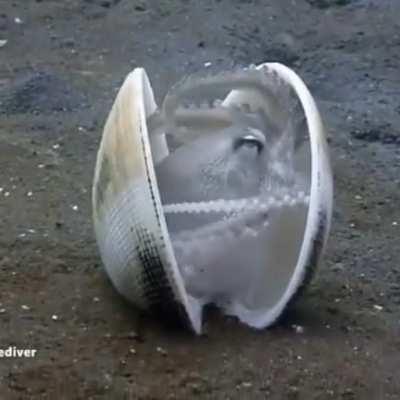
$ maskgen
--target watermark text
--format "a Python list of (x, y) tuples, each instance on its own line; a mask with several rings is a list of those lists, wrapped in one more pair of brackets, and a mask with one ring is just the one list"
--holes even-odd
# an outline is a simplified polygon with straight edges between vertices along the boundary
[(3, 358), (33, 358), (37, 355), (37, 350), (35, 349), (22, 349), (18, 348), (15, 346), (10, 346), (7, 348), (0, 348), (0, 359)]

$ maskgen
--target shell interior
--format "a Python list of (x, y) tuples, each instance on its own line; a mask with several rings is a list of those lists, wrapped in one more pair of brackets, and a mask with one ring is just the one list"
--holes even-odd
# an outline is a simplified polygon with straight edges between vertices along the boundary
[(200, 306), (212, 302), (252, 326), (263, 326), (269, 310), (278, 303), (286, 289), (296, 267), (304, 236), (310, 197), (311, 163), (310, 145), (305, 117), (301, 104), (290, 86), (268, 69), (249, 68), (212, 77), (191, 76), (174, 86), (167, 95), (160, 110), (148, 117), (149, 136), (166, 135), (169, 154), (161, 158), (153, 151), (157, 181), (170, 238), (179, 270), (192, 305), (197, 302)]

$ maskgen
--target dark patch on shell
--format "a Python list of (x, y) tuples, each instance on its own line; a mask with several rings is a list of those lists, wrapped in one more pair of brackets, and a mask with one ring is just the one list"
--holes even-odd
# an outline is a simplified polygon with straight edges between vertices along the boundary
[[(176, 298), (169, 281), (159, 251), (161, 250), (156, 247), (157, 242), (154, 235), (143, 227), (139, 227), (136, 232), (138, 239), (138, 246), (137, 250), (139, 259), (143, 267), (142, 277), (143, 291), (151, 312), (170, 325), (183, 327), (187, 328), (191, 327), (187, 312), (182, 304)], [(151, 197), (153, 209), (155, 213), (159, 231), (161, 235), (160, 240), (164, 247), (165, 238), (162, 235), (162, 230), (160, 222), (160, 216), (158, 212), (156, 198), (149, 171), (149, 161), (145, 149), (145, 143), (141, 124), (140, 127), (140, 136), (146, 172), (147, 182)]]
[(319, 222), (317, 230), (313, 240), (312, 250), (309, 256), (305, 271), (305, 275), (301, 284), (292, 300), (296, 300), (298, 296), (302, 294), (308, 285), (311, 281), (316, 272), (317, 266), (320, 260), (322, 251), (323, 250), (326, 231), (327, 219), (327, 214), (325, 210), (320, 210), (318, 217)]
[(138, 244), (136, 250), (140, 263), (143, 267), (142, 272), (142, 287), (144, 292), (144, 296), (150, 308), (150, 312), (167, 323), (176, 326), (183, 326), (186, 328), (190, 326), (186, 312), (181, 304), (177, 302), (167, 276), (165, 270), (159, 251), (156, 245), (156, 239), (153, 234), (143, 227), (139, 227), (135, 230), (135, 234), (138, 240)]
[(103, 155), (100, 168), (98, 180), (96, 187), (96, 203), (95, 205), (97, 210), (100, 208), (104, 201), (104, 193), (107, 187), (109, 182), (111, 181), (110, 166), (110, 162), (108, 158), (104, 153)]
[(324, 246), (324, 242), (326, 233), (326, 227), (328, 220), (327, 212), (323, 209), (319, 210), (318, 218), (319, 222), (317, 230), (312, 241), (312, 250), (308, 256), (308, 260), (305, 269), (305, 273), (299, 286), (287, 304), (284, 310), (274, 323), (271, 326), (271, 327), (281, 322), (287, 318), (288, 314), (298, 299), (298, 298), (302, 296), (315, 274), (318, 264), (320, 260), (322, 251)]

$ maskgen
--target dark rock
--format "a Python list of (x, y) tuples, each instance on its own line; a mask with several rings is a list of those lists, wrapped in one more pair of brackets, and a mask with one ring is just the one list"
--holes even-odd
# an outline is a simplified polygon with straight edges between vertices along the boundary
[(134, 8), (136, 11), (143, 12), (147, 10), (146, 6), (143, 4), (139, 4), (134, 7)]
[(326, 9), (335, 6), (344, 6), (348, 5), (353, 1), (351, 0), (307, 0), (308, 3), (312, 6), (321, 9)]

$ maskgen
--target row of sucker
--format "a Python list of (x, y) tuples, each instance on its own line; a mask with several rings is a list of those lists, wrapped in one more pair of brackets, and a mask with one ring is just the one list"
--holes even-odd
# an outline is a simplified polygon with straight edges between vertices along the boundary
[[(271, 197), (265, 200), (258, 197), (234, 200), (218, 200), (206, 202), (173, 204), (163, 206), (167, 214), (187, 213), (192, 214), (207, 213), (222, 213), (222, 217), (218, 220), (193, 229), (182, 230), (176, 233), (171, 233), (171, 240), (180, 270), (191, 293), (199, 298), (213, 296), (218, 292), (234, 290), (246, 284), (241, 273), (227, 271), (226, 267), (221, 265), (220, 261), (226, 259), (226, 253), (234, 249), (241, 243), (249, 243), (260, 238), (269, 227), (273, 211), (282, 209), (286, 207), (307, 206), (309, 202), (309, 196), (300, 190), (280, 197)], [(220, 270), (214, 278), (214, 267)], [(223, 275), (223, 283), (224, 289), (219, 286)]]
[(299, 191), (291, 195), (287, 193), (281, 197), (270, 197), (267, 201), (260, 200), (260, 197), (247, 198), (230, 200), (220, 199), (210, 201), (196, 202), (188, 202), (168, 204), (164, 205), (163, 208), (165, 214), (190, 213), (196, 214), (201, 213), (222, 213), (241, 212), (247, 210), (256, 210), (265, 212), (274, 209), (280, 208), (286, 206), (293, 206), (299, 204), (308, 204), (309, 196), (303, 191)]
[(225, 234), (229, 234), (233, 238), (237, 238), (242, 235), (244, 228), (253, 229), (262, 222), (263, 224), (268, 222), (268, 216), (267, 212), (261, 210), (257, 210), (252, 212), (248, 212), (235, 218), (223, 218), (216, 222), (211, 223), (193, 230), (185, 230), (173, 235), (173, 242), (177, 247), (184, 246), (188, 243), (195, 240), (208, 239), (217, 237), (221, 238)]
[[(268, 212), (286, 207), (293, 207), (299, 205), (307, 205), (309, 201), (309, 196), (302, 191), (300, 191), (291, 195), (287, 194), (280, 198), (272, 197), (266, 201), (262, 201), (258, 198), (254, 198), (234, 200), (220, 200), (205, 202), (164, 205), (164, 213), (223, 213), (227, 216), (219, 221), (207, 224), (193, 230), (185, 230), (173, 235), (173, 244), (175, 249), (180, 252), (187, 252), (191, 247), (190, 243), (197, 247), (201, 246), (201, 242), (206, 241), (215, 240), (231, 242), (232, 240), (241, 239), (247, 237), (256, 237), (258, 233), (257, 227), (262, 228), (268, 226)], [(236, 214), (236, 218), (231, 216)]]
[(213, 131), (217, 131), (231, 127), (236, 124), (240, 124), (244, 120), (258, 117), (261, 122), (262, 120), (264, 126), (268, 126), (268, 120), (262, 108), (245, 103), (226, 106), (221, 105), (222, 100), (217, 99), (212, 102), (212, 105), (205, 103), (198, 105), (194, 103), (190, 103), (179, 105), (175, 112), (175, 121), (173, 130), (166, 128), (165, 120), (159, 110), (150, 115), (147, 119), (147, 127), (151, 136), (166, 134), (172, 136), (177, 139), (182, 143), (190, 141), (203, 134)]
[[(180, 265), (192, 263), (196, 257), (193, 256), (197, 250), (202, 253), (202, 263), (207, 264), (207, 259), (213, 259), (214, 253), (209, 251), (215, 246), (215, 250), (220, 251), (228, 246), (233, 245), (238, 242), (247, 238), (255, 238), (263, 228), (268, 227), (268, 212), (261, 210), (256, 210), (245, 213), (235, 218), (224, 218), (221, 220), (193, 230), (182, 231), (172, 236), (172, 243)], [(201, 250), (208, 248), (207, 255)]]
[(173, 120), (175, 112), (181, 102), (185, 102), (185, 99), (197, 101), (204, 104), (207, 98), (218, 98), (221, 92), (228, 92), (239, 89), (248, 90), (252, 90), (265, 95), (268, 102), (276, 98), (277, 78), (272, 79), (263, 71), (252, 68), (242, 69), (230, 72), (225, 72), (203, 77), (199, 77), (195, 75), (187, 77), (182, 80), (172, 87), (165, 97), (162, 108), (165, 118)]
[[(287, 121), (287, 114), (278, 102), (277, 90), (282, 90), (283, 85), (277, 76), (268, 71), (250, 68), (201, 78), (195, 77), (188, 77), (177, 83), (167, 94), (163, 103), (162, 109), (149, 116), (147, 121), (150, 134), (158, 134), (167, 133), (185, 139), (186, 135), (199, 135), (199, 129), (193, 129), (194, 126), (201, 127), (203, 131), (229, 127), (239, 118), (241, 114), (253, 112), (262, 115), (266, 113), (273, 115), (278, 124), (282, 126), (283, 121)], [(225, 107), (219, 98), (215, 99), (222, 90), (229, 91), (238, 89), (251, 90), (261, 95), (266, 105), (266, 109), (252, 109), (251, 104), (244, 104), (239, 106)], [(181, 129), (188, 126), (192, 129)], [(265, 114), (263, 119), (268, 120)]]

